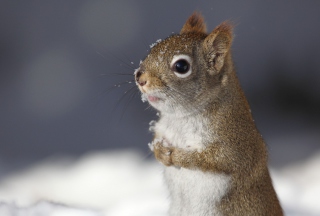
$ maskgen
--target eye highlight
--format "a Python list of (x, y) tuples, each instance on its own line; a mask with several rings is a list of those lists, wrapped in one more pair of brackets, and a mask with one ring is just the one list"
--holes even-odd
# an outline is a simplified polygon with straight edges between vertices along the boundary
[(184, 78), (189, 76), (192, 72), (191, 63), (191, 59), (189, 56), (185, 55), (175, 55), (172, 60), (171, 64), (171, 68), (177, 77)]

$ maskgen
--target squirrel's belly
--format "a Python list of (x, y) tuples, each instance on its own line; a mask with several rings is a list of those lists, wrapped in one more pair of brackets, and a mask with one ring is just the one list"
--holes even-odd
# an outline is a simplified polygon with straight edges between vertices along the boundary
[(182, 215), (186, 216), (207, 215), (220, 215), (218, 210), (216, 207), (219, 203), (223, 196), (227, 193), (230, 183), (230, 176), (224, 174), (204, 172), (199, 170), (192, 170), (183, 168), (171, 167), (166, 167), (164, 172), (171, 198), (170, 215), (176, 215), (174, 216)]

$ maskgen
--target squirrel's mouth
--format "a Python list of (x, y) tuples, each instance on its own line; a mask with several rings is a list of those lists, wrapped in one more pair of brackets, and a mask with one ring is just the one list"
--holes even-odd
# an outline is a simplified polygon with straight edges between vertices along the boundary
[(161, 98), (152, 95), (148, 95), (147, 98), (149, 102), (153, 102), (154, 103), (159, 101), (160, 99)]
[(146, 101), (147, 101), (152, 104), (156, 104), (164, 99), (162, 94), (158, 92), (154, 92), (150, 93), (143, 93), (143, 100)]

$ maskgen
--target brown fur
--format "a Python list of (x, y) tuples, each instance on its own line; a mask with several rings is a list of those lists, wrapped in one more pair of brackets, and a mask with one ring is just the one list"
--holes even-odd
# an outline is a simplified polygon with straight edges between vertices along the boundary
[[(230, 51), (232, 40), (232, 25), (227, 22), (221, 24), (208, 35), (205, 34), (205, 25), (201, 15), (194, 13), (187, 21), (181, 31), (181, 35), (169, 38), (153, 48), (150, 54), (140, 67), (143, 73), (140, 78), (149, 83), (148, 88), (161, 88), (164, 83), (180, 81), (171, 73), (163, 74), (162, 71), (168, 70), (166, 64), (155, 65), (160, 51), (167, 49), (162, 58), (169, 59), (177, 50), (198, 59), (194, 68), (200, 71), (207, 71), (207, 75), (189, 77), (191, 83), (194, 79), (201, 83), (199, 90), (193, 89), (195, 93), (204, 91), (201, 87), (210, 88), (207, 95), (202, 98), (207, 101), (204, 110), (201, 114), (202, 118), (209, 119), (211, 123), (207, 133), (215, 134), (211, 142), (206, 144), (206, 148), (201, 151), (192, 151), (180, 148), (168, 147), (159, 142), (154, 145), (154, 156), (165, 165), (181, 167), (192, 169), (199, 169), (205, 172), (211, 172), (224, 173), (231, 176), (231, 187), (218, 205), (220, 212), (224, 215), (248, 215), (257, 216), (268, 215), (279, 216), (283, 215), (282, 210), (272, 184), (267, 165), (267, 152), (265, 144), (254, 123), (248, 103), (238, 81), (234, 68)], [(196, 47), (198, 56), (193, 56), (194, 49), (185, 48), (185, 44)]]
[(206, 33), (206, 25), (204, 21), (204, 19), (199, 12), (194, 12), (189, 18), (185, 24), (180, 32), (180, 34), (183, 34), (189, 32), (197, 32)]

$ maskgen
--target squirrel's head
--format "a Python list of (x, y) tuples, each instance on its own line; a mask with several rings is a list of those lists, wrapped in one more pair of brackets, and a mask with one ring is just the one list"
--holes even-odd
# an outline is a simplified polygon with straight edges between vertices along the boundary
[(194, 13), (186, 22), (181, 30), (180, 34), (170, 36), (164, 40), (157, 43), (153, 46), (149, 54), (141, 64), (135, 73), (135, 79), (138, 86), (143, 95), (153, 107), (162, 112), (169, 113), (174, 113), (181, 112), (186, 114), (192, 112), (203, 109), (205, 105), (220, 97), (219, 93), (228, 82), (228, 75), (230, 70), (232, 70), (232, 64), (229, 52), (232, 41), (232, 27), (229, 23), (225, 22), (216, 27), (210, 34), (206, 34), (206, 26), (202, 16), (198, 13)]

